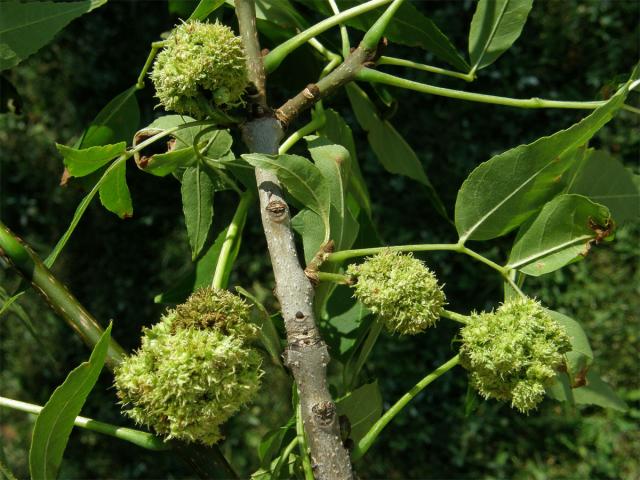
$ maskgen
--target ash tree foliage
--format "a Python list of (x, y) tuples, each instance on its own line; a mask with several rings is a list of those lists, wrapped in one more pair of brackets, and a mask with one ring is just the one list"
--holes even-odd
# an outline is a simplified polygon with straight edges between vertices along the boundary
[[(409, 403), (420, 404), (419, 393), (444, 374), (468, 376), (469, 386), (488, 402), (503, 402), (532, 417), (541, 401), (557, 401), (624, 410), (626, 405), (598, 375), (596, 360), (580, 321), (557, 312), (527, 294), (527, 277), (550, 274), (575, 261), (586, 260), (593, 245), (614, 241), (618, 225), (636, 220), (640, 212), (638, 182), (613, 155), (589, 145), (600, 129), (622, 112), (639, 114), (640, 65), (628, 64), (628, 73), (607, 99), (574, 101), (503, 97), (459, 88), (494, 68), (521, 34), (534, 0), (479, 0), (469, 28), (467, 55), (408, 0), (343, 1), (309, 0), (303, 4), (325, 18), (312, 26), (299, 11), (298, 1), (202, 0), (178, 24), (159, 34), (137, 79), (103, 108), (73, 145), (56, 144), (64, 169), (63, 182), (89, 186), (65, 233), (43, 261), (8, 228), (0, 223), (0, 252), (7, 267), (19, 271), (57, 313), (94, 350), (88, 361), (71, 372), (42, 407), (3, 397), (0, 406), (38, 415), (28, 456), (32, 478), (56, 478), (72, 426), (89, 429), (187, 461), (197, 476), (230, 478), (238, 475), (219, 450), (223, 423), (261, 394), (267, 363), (291, 376), (295, 386), (289, 398), (273, 398), (272, 402), (293, 403), (295, 416), (265, 437), (258, 448), (262, 466), (251, 478), (354, 478), (360, 460)], [(142, 329), (140, 349), (127, 353), (117, 344), (118, 322), (104, 329), (50, 271), (93, 200), (123, 219), (136, 214), (127, 183), (127, 166), (149, 173), (148, 182), (170, 175), (179, 185), (194, 271), (155, 299), (169, 308), (153, 327)], [(396, 89), (507, 108), (582, 110), (583, 119), (561, 130), (482, 160), (459, 187), (455, 205), (444, 204), (414, 150), (378, 107)], [(371, 150), (389, 174), (411, 178), (410, 189), (424, 189), (431, 204), (406, 206), (417, 212), (433, 208), (451, 228), (451, 244), (379, 245), (369, 198), (376, 186), (366, 184), (355, 150), (352, 128), (365, 130)], [(362, 372), (383, 328), (391, 335), (428, 335), (443, 322), (456, 322), (461, 328), (451, 340), (451, 358), (422, 378), (401, 399), (386, 398)], [(0, 21), (0, 69), (11, 68), (43, 47), (70, 22), (107, 1), (23, 2), (2, 2)], [(447, 287), (436, 277), (437, 265), (427, 265), (412, 253), (433, 251), (463, 256), (505, 284), (499, 308), (467, 315), (447, 309)], [(242, 248), (243, 231), (250, 208), (259, 209), (273, 267), (279, 311), (269, 311), (246, 289), (228, 282)], [(297, 48), (309, 44), (324, 61), (324, 69), (299, 92), (277, 85), (289, 98), (281, 104), (271, 103), (269, 77)], [(114, 388), (123, 414), (137, 423), (138, 429), (119, 427), (78, 416), (104, 365), (114, 373)], [(389, 43), (431, 51), (439, 66), (384, 55)], [(225, 190), (237, 194), (236, 209), (228, 226), (214, 224), (216, 195)], [(496, 262), (479, 253), (475, 243), (504, 238), (513, 243), (509, 256)], [(136, 94), (151, 88), (159, 106), (151, 124), (141, 126)], [(444, 77), (448, 88), (402, 78), (402, 67)], [(352, 108), (351, 123), (331, 107), (332, 95), (344, 89)], [(329, 352), (325, 339), (337, 333), (350, 339)], [(338, 29), (341, 44), (325, 43), (322, 33)], [(235, 21), (223, 24), (220, 13), (233, 8)], [(7, 311), (23, 291), (15, 291), (1, 307)], [(264, 40), (276, 46), (267, 52), (260, 47)], [(341, 374), (326, 377), (328, 365)]]

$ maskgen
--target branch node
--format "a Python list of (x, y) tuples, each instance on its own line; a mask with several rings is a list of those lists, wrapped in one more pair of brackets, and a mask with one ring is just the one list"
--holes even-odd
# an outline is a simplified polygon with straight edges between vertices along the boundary
[(322, 426), (328, 426), (332, 424), (335, 418), (336, 412), (336, 407), (334, 402), (330, 401), (323, 401), (313, 405), (311, 410), (317, 423)]
[(277, 223), (282, 223), (286, 219), (287, 215), (287, 205), (282, 201), (278, 199), (270, 200), (265, 208), (268, 213), (270, 219)]

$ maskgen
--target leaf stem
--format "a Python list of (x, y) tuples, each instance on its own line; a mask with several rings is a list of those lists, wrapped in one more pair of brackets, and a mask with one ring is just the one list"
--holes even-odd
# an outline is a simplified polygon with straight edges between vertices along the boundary
[(468, 73), (462, 73), (449, 70), (433, 66), (415, 62), (409, 60), (385, 56), (381, 56), (378, 61), (378, 65), (388, 65), (408, 67), (423, 71), (429, 72), (461, 79), (467, 82), (472, 82), (475, 77)]
[(300, 140), (306, 136), (314, 132), (323, 126), (327, 118), (323, 115), (321, 116), (316, 116), (308, 123), (290, 135), (280, 146), (278, 152), (280, 154), (284, 154), (291, 148)]
[(404, 2), (404, 0), (394, 0), (393, 2), (383, 13), (369, 29), (365, 34), (360, 44), (364, 49), (375, 50), (378, 44), (382, 38), (388, 25), (397, 11)]
[[(159, 438), (150, 433), (97, 421), (86, 417), (77, 416), (74, 422), (75, 426), (117, 438), (134, 444), (146, 449), (151, 450), (161, 451), (170, 449), (170, 445), (166, 443)], [(40, 413), (43, 407), (41, 406), (7, 398), (5, 397), (0, 397), (0, 406), (36, 415)]]
[(163, 131), (147, 139), (114, 160), (101, 177), (78, 205), (69, 226), (47, 258), (44, 260), (44, 264), (47, 268), (51, 268), (73, 233), (89, 205), (112, 170), (116, 169), (121, 163), (126, 161), (140, 151), (157, 141), (179, 130), (200, 125), (206, 125), (211, 124), (211, 121), (205, 120), (198, 120), (200, 121), (189, 122)]
[[(6, 259), (39, 292), (52, 308), (57, 313), (78, 333), (87, 345), (93, 347), (105, 331), (94, 318), (67, 289), (64, 285), (55, 278), (34, 252), (20, 241), (4, 224), (0, 221), (0, 255)], [(126, 354), (123, 348), (112, 338), (107, 355), (107, 364), (112, 368), (123, 360)]]
[(272, 478), (279, 478), (279, 474), (282, 466), (285, 461), (290, 455), (298, 444), (299, 440), (297, 435), (285, 448), (276, 463), (273, 470), (273, 474)]
[(299, 448), (305, 480), (314, 480), (313, 472), (309, 456), (309, 452), (304, 430), (300, 403), (298, 400), (296, 408), (296, 427), (297, 443)]
[[(341, 37), (342, 54), (345, 59), (350, 53), (351, 48), (349, 36), (348, 31), (346, 27), (342, 22), (339, 25)], [(333, 12), (336, 15), (340, 13), (340, 9), (337, 5), (335, 0), (328, 0), (328, 1)]]
[(231, 253), (239, 238), (239, 234), (244, 226), (247, 216), (248, 209), (253, 197), (253, 191), (247, 190), (241, 195), (239, 204), (229, 226), (219, 254), (212, 282), (212, 288), (217, 289), (225, 288), (225, 278), (230, 267)]
[(268, 53), (264, 58), (264, 68), (267, 73), (273, 72), (289, 54), (312, 38), (335, 26), (345, 22), (350, 19), (391, 2), (391, 0), (371, 0), (359, 5), (358, 5), (326, 19), (314, 25), (281, 44)]
[(497, 271), (503, 275), (505, 275), (509, 270), (488, 259), (482, 255), (474, 251), (459, 243), (457, 246), (456, 251), (467, 255), (483, 263)]
[(457, 322), (460, 323), (465, 324), (469, 323), (470, 317), (466, 315), (464, 315), (451, 311), (445, 309), (441, 312), (440, 316)]
[(347, 381), (344, 382), (349, 390), (353, 389), (357, 380), (359, 374), (367, 360), (383, 328), (383, 322), (374, 317), (370, 328), (366, 338), (362, 347), (358, 353), (358, 357), (351, 373), (351, 378)]
[(142, 90), (145, 86), (145, 77), (153, 62), (158, 51), (162, 48), (167, 45), (168, 42), (166, 41), (159, 41), (151, 43), (151, 49), (148, 56), (146, 61), (138, 77), (136, 84), (136, 90)]
[(342, 274), (336, 273), (332, 273), (319, 271), (315, 274), (318, 281), (323, 282), (330, 282), (338, 284), (348, 285), (352, 285), (352, 281), (350, 276)]
[(408, 392), (404, 395), (390, 408), (378, 420), (361, 440), (352, 452), (352, 460), (356, 461), (366, 454), (381, 432), (392, 419), (414, 398), (427, 386), (459, 363), (459, 354), (455, 356), (426, 376), (421, 380)]
[(347, 260), (358, 257), (374, 255), (388, 250), (401, 252), (424, 251), (458, 251), (460, 245), (456, 244), (415, 244), (413, 245), (408, 245), (381, 247), (376, 247), (360, 249), (344, 250), (329, 254), (325, 261), (329, 263), (341, 263)]
[(363, 68), (356, 73), (356, 80), (383, 84), (420, 92), (430, 94), (468, 101), (524, 108), (550, 108), (573, 109), (581, 109), (592, 110), (606, 103), (605, 101), (568, 101), (548, 100), (535, 97), (527, 99), (521, 99), (482, 94), (439, 87), (409, 80), (398, 77), (382, 72), (367, 68)]

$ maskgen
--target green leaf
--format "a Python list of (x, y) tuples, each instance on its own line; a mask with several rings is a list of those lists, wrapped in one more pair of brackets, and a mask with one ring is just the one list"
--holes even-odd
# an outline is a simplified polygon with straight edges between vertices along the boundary
[(494, 157), (473, 170), (458, 192), (455, 210), (455, 223), (461, 240), (486, 240), (502, 236), (520, 225), (535, 213), (538, 209), (563, 189), (563, 177), (577, 160), (576, 149), (587, 142), (621, 108), (628, 93), (629, 82), (607, 102), (577, 124), (547, 137), (543, 137), (530, 144), (516, 147)]
[(318, 168), (306, 158), (294, 155), (243, 154), (242, 158), (254, 167), (274, 172), (287, 190), (295, 199), (314, 212), (320, 217), (325, 228), (325, 241), (329, 232), (330, 226), (329, 220), (331, 199), (330, 189), (325, 179)]
[(427, 194), (431, 203), (439, 214), (448, 219), (448, 215), (445, 207), (426, 174), (416, 154), (404, 139), (389, 122), (380, 118), (374, 105), (364, 91), (354, 84), (346, 84), (346, 90), (357, 120), (361, 126), (368, 134), (368, 139), (372, 149), (386, 170), (392, 173), (403, 175), (422, 183), (427, 189)]
[(135, 86), (126, 90), (111, 100), (98, 114), (84, 133), (78, 145), (79, 148), (86, 148), (99, 145), (106, 145), (118, 142), (130, 142), (137, 130), (140, 119), (140, 113), (135, 94), (137, 88)]
[(64, 163), (70, 175), (74, 177), (80, 177), (85, 176), (95, 171), (106, 164), (110, 161), (126, 152), (126, 142), (121, 142), (116, 144), (96, 146), (82, 149), (78, 149), (59, 144), (56, 144), (56, 148), (63, 157)]
[(350, 127), (338, 113), (331, 109), (325, 110), (325, 122), (319, 133), (334, 143), (345, 147), (349, 152), (351, 161), (350, 164), (351, 170), (349, 176), (349, 190), (353, 195), (360, 206), (371, 216), (371, 204), (369, 192), (363, 177), (357, 158), (357, 154), (352, 132)]
[(477, 5), (476, 10), (471, 23), (469, 35), (469, 53), (472, 66), (471, 72), (474, 72), (491, 64), (501, 55), (510, 48), (520, 35), (533, 4), (533, 0), (480, 0)]
[(338, 415), (346, 415), (350, 421), (351, 433), (349, 437), (353, 440), (356, 445), (364, 436), (381, 416), (382, 412), (382, 397), (376, 380), (375, 382), (363, 385), (336, 402), (337, 412)]
[(206, 242), (212, 222), (213, 214), (213, 199), (215, 191), (214, 181), (206, 170), (198, 165), (186, 169), (182, 178), (182, 185), (181, 190), (184, 216), (192, 252), (192, 259), (197, 258)]
[(258, 453), (260, 464), (263, 468), (268, 470), (272, 461), (280, 450), (285, 438), (295, 425), (295, 415), (284, 425), (267, 433), (258, 446)]
[(347, 207), (347, 192), (351, 169), (351, 161), (349, 153), (345, 147), (328, 143), (325, 139), (314, 137), (307, 137), (311, 156), (321, 173), (328, 182), (332, 207), (330, 211), (330, 228), (331, 238), (334, 242), (336, 250), (350, 249), (357, 236), (358, 230), (357, 222)]
[(260, 324), (260, 340), (264, 347), (271, 357), (274, 364), (282, 366), (281, 358), (282, 350), (281, 340), (273, 321), (272, 317), (262, 303), (258, 300), (256, 296), (252, 294), (245, 289), (239, 286), (235, 286), (235, 290), (240, 294), (250, 300), (254, 305), (259, 313), (261, 319)]
[(55, 479), (62, 461), (63, 454), (76, 418), (79, 414), (88, 396), (95, 384), (103, 367), (109, 346), (111, 330), (110, 324), (96, 344), (88, 362), (84, 362), (70, 373), (62, 384), (55, 390), (39, 415), (35, 423), (29, 455), (29, 463), (31, 478), (36, 479)]
[(0, 20), (0, 71), (13, 67), (37, 51), (52, 40), (55, 35), (74, 19), (106, 3), (107, 0), (90, 0), (64, 3), (54, 2), (32, 2), (24, 3), (14, 0), (2, 1)]
[[(173, 133), (167, 145), (168, 152), (162, 153), (156, 153), (148, 156), (143, 153), (135, 156), (137, 167), (146, 172), (158, 176), (165, 176), (181, 168), (193, 166), (199, 158), (204, 157), (215, 160), (229, 160), (234, 156), (230, 151), (233, 141), (231, 135), (225, 130), (219, 130), (207, 125), (184, 128)], [(146, 128), (139, 131), (136, 135), (135, 146), (151, 136), (194, 120), (188, 117), (170, 115), (159, 118)]]
[(578, 322), (571, 318), (558, 312), (551, 310), (546, 310), (556, 322), (564, 327), (570, 339), (572, 350), (565, 355), (567, 371), (571, 380), (571, 385), (583, 385), (584, 379), (589, 367), (593, 363), (594, 356), (589, 341), (582, 327)]
[(559, 373), (554, 379), (553, 383), (546, 387), (548, 396), (559, 401), (565, 401), (574, 404), (595, 405), (624, 412), (628, 410), (628, 406), (615, 392), (608, 383), (602, 380), (594, 370), (589, 370), (586, 376), (586, 385), (578, 388), (571, 388), (569, 378), (566, 373)]
[[(399, 8), (385, 30), (384, 36), (392, 42), (413, 47), (418, 47), (431, 52), (440, 59), (450, 64), (461, 71), (467, 72), (469, 68), (467, 63), (452, 44), (450, 40), (443, 34), (434, 22), (423, 14), (410, 2), (405, 1)], [(345, 21), (346, 25), (365, 32), (372, 26), (387, 7), (386, 5)], [(328, 7), (326, 0), (316, 0), (313, 4), (316, 9), (326, 15), (333, 15)], [(342, 11), (361, 4), (362, 0), (349, 0), (338, 2)], [(308, 0), (298, 0), (308, 5)]]
[(583, 159), (578, 165), (574, 173), (568, 180), (565, 192), (583, 195), (609, 208), (614, 219), (618, 224), (637, 219), (640, 215), (640, 191), (634, 181), (632, 173), (618, 160), (605, 151), (588, 149)]
[(608, 209), (580, 195), (566, 194), (558, 196), (546, 204), (534, 220), (524, 225), (519, 232), (510, 255), (507, 268), (517, 269), (528, 275), (539, 276), (556, 270), (587, 255), (593, 242), (598, 242), (610, 235), (612, 228), (611, 217)]
[(319, 250), (326, 236), (325, 228), (320, 216), (310, 209), (303, 209), (291, 219), (291, 227), (301, 236), (303, 243), (303, 247), (305, 262), (307, 265)]
[(99, 188), (99, 194), (102, 205), (108, 210), (114, 213), (123, 219), (131, 217), (133, 214), (132, 200), (126, 179), (126, 162), (120, 162), (107, 172), (104, 180)]
[(196, 7), (191, 14), (188, 19), (191, 20), (203, 20), (207, 18), (212, 12), (216, 10), (225, 3), (225, 0), (200, 0), (199, 4)]

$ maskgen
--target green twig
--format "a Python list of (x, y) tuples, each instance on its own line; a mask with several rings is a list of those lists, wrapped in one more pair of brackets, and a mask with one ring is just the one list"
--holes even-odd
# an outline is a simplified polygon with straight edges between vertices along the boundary
[(455, 312), (444, 309), (441, 313), (440, 316), (457, 322), (460, 323), (465, 324), (469, 323), (471, 317), (464, 315)]
[(359, 374), (367, 360), (383, 328), (383, 322), (376, 318), (374, 318), (366, 338), (362, 347), (358, 353), (358, 357), (351, 373), (350, 371), (351, 378), (344, 382), (349, 390), (353, 389), (354, 386)]
[(167, 45), (168, 41), (158, 41), (151, 44), (151, 49), (148, 56), (146, 61), (138, 77), (136, 84), (136, 90), (140, 90), (144, 88), (145, 84), (144, 80), (146, 75), (152, 64), (158, 51), (162, 48)]
[(333, 273), (318, 271), (315, 275), (317, 280), (321, 282), (330, 282), (338, 284), (348, 285), (352, 285), (353, 281), (350, 276), (338, 273)]
[[(341, 22), (339, 25), (341, 37), (342, 54), (345, 59), (350, 53), (351, 48), (350, 43), (349, 35), (346, 26)], [(335, 0), (328, 0), (329, 3), (334, 15), (338, 15), (340, 13), (340, 9), (337, 5)]]
[(404, 0), (393, 0), (393, 2), (368, 30), (362, 40), (360, 45), (365, 49), (374, 50), (376, 49), (378, 44), (384, 35), (384, 33), (388, 25), (397, 11), (404, 2)]
[(285, 448), (283, 452), (278, 459), (273, 469), (273, 474), (272, 478), (277, 479), (279, 478), (281, 468), (285, 461), (290, 455), (298, 444), (299, 438), (296, 436)]
[(389, 3), (392, 0), (371, 0), (360, 5), (353, 7), (338, 14), (328, 18), (314, 25), (281, 44), (269, 52), (264, 58), (264, 68), (267, 73), (273, 72), (290, 53), (304, 44), (310, 39), (337, 25), (357, 16)]
[(468, 82), (472, 82), (475, 77), (467, 73), (462, 73), (449, 70), (433, 66), (415, 62), (408, 60), (385, 56), (381, 56), (378, 61), (378, 65), (390, 65), (407, 67), (423, 71), (429, 72), (461, 79)]
[(212, 282), (212, 288), (217, 289), (225, 288), (224, 281), (227, 272), (230, 267), (229, 263), (231, 260), (231, 253), (238, 240), (241, 231), (245, 223), (249, 206), (253, 198), (253, 194), (249, 189), (241, 195), (239, 204), (229, 226), (219, 254)]
[[(170, 446), (159, 438), (150, 433), (128, 428), (122, 427), (94, 420), (86, 417), (78, 416), (74, 421), (75, 426), (117, 438), (134, 444), (146, 449), (160, 451), (170, 449)], [(0, 397), (0, 406), (37, 415), (42, 411), (44, 407), (4, 397)]]
[(321, 116), (315, 116), (311, 121), (289, 136), (280, 146), (278, 152), (280, 154), (284, 154), (291, 148), (300, 140), (306, 136), (314, 132), (323, 126), (327, 118), (323, 115)]
[[(60, 315), (83, 339), (88, 346), (93, 347), (101, 336), (104, 330), (95, 319), (66, 288), (63, 284), (56, 279), (35, 253), (20, 241), (4, 224), (0, 221), (0, 255), (16, 268), (21, 275), (40, 293), (54, 311)], [(126, 354), (124, 350), (115, 340), (111, 339), (107, 356), (107, 364), (112, 368), (121, 362)]]
[(312, 467), (309, 456), (309, 451), (305, 435), (300, 403), (298, 400), (296, 410), (296, 429), (297, 443), (299, 448), (305, 480), (314, 480), (314, 477)]
[(426, 376), (421, 380), (408, 392), (402, 397), (389, 409), (382, 416), (359, 442), (352, 452), (352, 460), (355, 461), (359, 459), (365, 454), (375, 441), (380, 433), (393, 418), (404, 409), (405, 406), (414, 398), (427, 386), (459, 363), (459, 355), (456, 355), (448, 361)]
[(388, 250), (401, 252), (424, 251), (456, 251), (460, 248), (458, 244), (414, 244), (412, 245), (408, 245), (381, 247), (376, 247), (360, 249), (344, 250), (329, 254), (325, 261), (329, 263), (342, 263), (347, 260), (354, 258), (374, 255)]
[(429, 94), (468, 101), (532, 109), (539, 108), (580, 109), (592, 110), (606, 103), (605, 101), (567, 101), (549, 100), (538, 98), (520, 99), (475, 93), (439, 87), (409, 80), (398, 77), (382, 72), (366, 68), (357, 71), (356, 78), (357, 80), (388, 85)]

